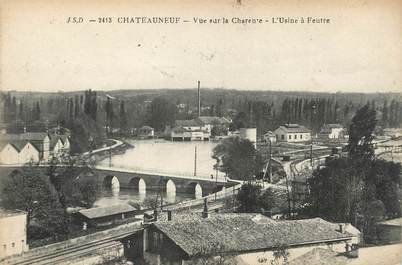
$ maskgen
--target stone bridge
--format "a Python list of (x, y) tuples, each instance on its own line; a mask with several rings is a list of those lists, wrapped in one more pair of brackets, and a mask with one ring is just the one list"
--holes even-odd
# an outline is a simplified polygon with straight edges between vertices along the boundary
[(97, 167), (92, 168), (92, 170), (97, 173), (99, 182), (104, 186), (109, 187), (118, 186), (122, 188), (138, 189), (139, 192), (145, 192), (146, 190), (155, 191), (161, 191), (171, 193), (177, 192), (178, 193), (182, 193), (195, 194), (201, 196), (205, 196), (213, 192), (220, 190), (224, 187), (227, 187), (235, 185), (235, 183), (212, 179), (189, 176), (183, 176), (164, 173), (157, 173), (143, 172), (131, 170), (121, 170)]
[[(116, 169), (104, 167), (92, 167), (91, 170), (96, 174), (99, 183), (105, 187), (115, 187), (133, 189), (138, 189), (139, 192), (154, 191), (160, 191), (170, 193), (181, 193), (194, 194), (198, 197), (201, 196), (205, 196), (211, 193), (221, 190), (225, 187), (229, 187), (234, 185), (237, 183), (229, 181), (227, 182), (218, 177), (218, 180), (206, 178), (159, 173), (143, 172), (125, 169)], [(0, 166), (0, 178), (3, 178), (15, 170), (21, 170), (21, 167), (17, 166)], [(47, 167), (45, 166), (41, 166), (45, 171)]]

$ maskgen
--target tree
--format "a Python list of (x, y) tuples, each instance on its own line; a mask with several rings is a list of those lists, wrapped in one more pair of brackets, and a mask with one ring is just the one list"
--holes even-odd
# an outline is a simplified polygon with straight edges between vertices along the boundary
[(121, 101), (120, 106), (119, 116), (120, 122), (120, 128), (121, 132), (125, 132), (127, 128), (127, 120), (125, 108), (124, 101)]
[(146, 122), (157, 131), (163, 131), (167, 125), (172, 125), (175, 120), (177, 112), (177, 107), (166, 99), (162, 97), (157, 97), (150, 103), (147, 109), (146, 118)]
[(275, 196), (272, 190), (270, 189), (263, 191), (261, 186), (257, 184), (249, 183), (244, 183), (241, 187), (236, 197), (237, 201), (239, 202), (239, 206), (238, 211), (242, 213), (253, 213), (257, 212), (262, 213), (272, 210), (275, 206)]
[(36, 238), (38, 235), (32, 232), (33, 225), (40, 226), (43, 233), (48, 236), (65, 231), (64, 220), (64, 212), (59, 200), (57, 192), (54, 187), (50, 182), (48, 177), (41, 172), (40, 169), (31, 165), (28, 165), (19, 170), (14, 171), (8, 176), (2, 179), (1, 191), (0, 194), (3, 207), (7, 209), (18, 209), (26, 211), (28, 216), (28, 234), (30, 238)]
[(365, 161), (374, 159), (374, 149), (372, 143), (373, 138), (374, 140), (373, 132), (375, 128), (376, 124), (376, 115), (375, 111), (367, 104), (359, 109), (354, 116), (349, 127), (349, 141), (348, 146), (349, 156), (354, 160), (360, 160)]
[(249, 140), (236, 137), (231, 137), (225, 139), (213, 149), (213, 153), (212, 157), (217, 161), (217, 168), (221, 171), (225, 173), (231, 178), (242, 180), (249, 180), (253, 179), (256, 174), (261, 170), (263, 162), (260, 153), (255, 149), (253, 144)]

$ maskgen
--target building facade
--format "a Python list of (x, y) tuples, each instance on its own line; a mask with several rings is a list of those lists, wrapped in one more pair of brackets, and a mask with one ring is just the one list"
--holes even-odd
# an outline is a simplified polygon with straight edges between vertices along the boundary
[(321, 129), (319, 134), (321, 138), (333, 139), (337, 139), (344, 138), (344, 129), (342, 125), (338, 124), (324, 124), (322, 128)]
[(311, 139), (311, 131), (307, 128), (303, 126), (296, 124), (287, 124), (281, 126), (274, 131), (274, 133), (276, 137), (276, 141), (279, 142), (303, 142), (310, 141)]
[(0, 164), (14, 164), (18, 165), (27, 163), (32, 162), (48, 162), (51, 154), (50, 145), (50, 137), (45, 133), (23, 133), (19, 134), (5, 134), (1, 136), (0, 143)]
[(27, 223), (27, 213), (20, 211), (13, 211), (0, 209), (0, 259), (11, 255), (20, 254), (28, 250), (27, 239), (27, 229), (26, 231)]

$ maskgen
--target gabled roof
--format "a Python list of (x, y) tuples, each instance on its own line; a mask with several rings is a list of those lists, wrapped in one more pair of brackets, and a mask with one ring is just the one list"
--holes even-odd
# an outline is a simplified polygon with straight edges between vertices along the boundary
[(204, 124), (229, 124), (230, 122), (230, 121), (223, 117), (211, 116), (201, 116), (197, 118), (197, 119)]
[(332, 242), (350, 239), (354, 235), (339, 232), (334, 228), (333, 224), (325, 221), (319, 218), (300, 220), (277, 221), (258, 214), (217, 214), (209, 217), (190, 220), (182, 220), (163, 222), (157, 222), (152, 225), (162, 232), (168, 237), (190, 257), (198, 255), (213, 255), (218, 253), (231, 252), (249, 252), (259, 250), (271, 249), (282, 246), (298, 246), (311, 243)]
[(139, 130), (143, 130), (150, 131), (155, 130), (151, 127), (146, 125), (144, 127), (143, 125), (140, 129), (139, 127)]
[(309, 129), (304, 126), (296, 124), (288, 124), (280, 126), (277, 130), (280, 129), (284, 130), (285, 132), (298, 133), (310, 133), (310, 129)]
[(91, 219), (119, 214), (135, 211), (136, 209), (133, 207), (127, 204), (118, 204), (120, 205), (116, 205), (105, 207), (99, 207), (82, 210), (79, 211), (79, 213), (90, 219)]
[(201, 126), (202, 124), (199, 120), (193, 119), (191, 120), (176, 120), (175, 122), (176, 126), (187, 127), (192, 127)]
[(320, 132), (323, 133), (330, 133), (332, 129), (339, 128), (343, 128), (343, 126), (339, 124), (324, 124), (321, 129)]
[(27, 132), (29, 133), (13, 134), (5, 134), (1, 135), (1, 140), (4, 141), (18, 141), (16, 140), (25, 141), (43, 141), (48, 134), (47, 133), (37, 132)]

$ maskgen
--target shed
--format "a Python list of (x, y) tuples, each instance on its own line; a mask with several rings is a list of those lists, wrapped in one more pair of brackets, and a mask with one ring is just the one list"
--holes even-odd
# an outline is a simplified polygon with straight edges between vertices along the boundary
[(113, 225), (111, 224), (119, 223), (123, 220), (135, 218), (135, 215), (137, 210), (133, 207), (127, 204), (118, 204), (120, 205), (115, 205), (104, 207), (99, 207), (81, 210), (77, 213), (77, 216), (84, 225), (84, 221), (88, 225), (97, 227), (102, 226)]

